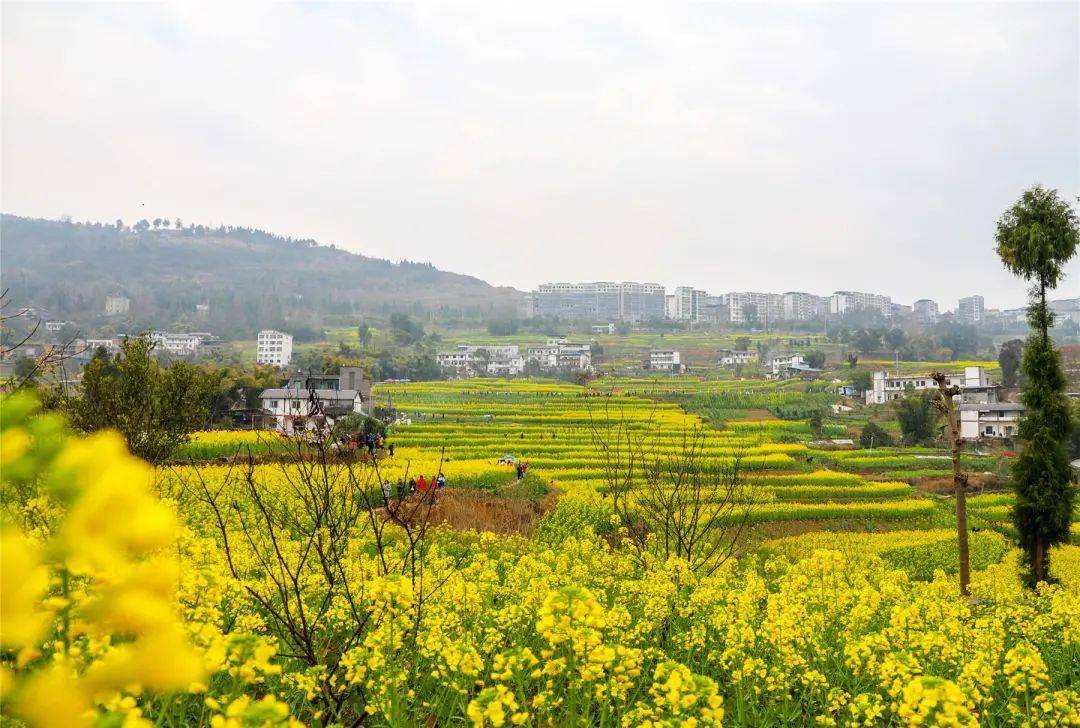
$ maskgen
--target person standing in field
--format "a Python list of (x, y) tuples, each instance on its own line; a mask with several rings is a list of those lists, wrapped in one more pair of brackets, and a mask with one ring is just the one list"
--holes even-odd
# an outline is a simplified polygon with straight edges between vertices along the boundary
[(443, 473), (440, 472), (436, 479), (436, 488), (440, 490), (446, 487), (446, 479)]
[(422, 493), (426, 492), (428, 483), (423, 474), (421, 474), (417, 483), (417, 489)]

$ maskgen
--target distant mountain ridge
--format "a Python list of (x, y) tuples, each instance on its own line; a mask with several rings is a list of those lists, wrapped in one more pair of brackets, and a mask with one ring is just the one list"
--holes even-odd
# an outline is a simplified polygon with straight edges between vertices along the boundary
[(237, 305), (275, 299), (282, 303), (282, 316), (287, 309), (309, 308), (316, 314), (346, 314), (358, 311), (412, 310), (417, 311), (456, 310), (471, 317), (487, 318), (511, 313), (521, 293), (510, 287), (495, 287), (475, 277), (442, 271), (429, 264), (407, 262), (396, 263), (318, 244), (313, 240), (282, 237), (257, 229), (220, 226), (153, 227), (144, 220), (134, 226), (49, 220), (4, 214), (0, 217), (0, 274), (12, 300), (33, 301), (58, 309), (58, 315), (98, 308), (105, 295), (131, 296), (139, 316), (177, 315), (206, 302)]

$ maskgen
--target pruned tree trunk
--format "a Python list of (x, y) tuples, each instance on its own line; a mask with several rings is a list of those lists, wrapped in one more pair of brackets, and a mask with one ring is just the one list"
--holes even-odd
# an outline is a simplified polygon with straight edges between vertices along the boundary
[(969, 543), (966, 507), (966, 495), (968, 484), (968, 475), (961, 470), (961, 445), (960, 428), (953, 402), (953, 397), (961, 392), (959, 387), (947, 385), (947, 378), (943, 373), (935, 372), (932, 377), (938, 386), (938, 395), (935, 400), (935, 404), (945, 417), (947, 424), (946, 430), (949, 440), (952, 464), (954, 492), (956, 512), (960, 591), (963, 596), (970, 596), (970, 566)]

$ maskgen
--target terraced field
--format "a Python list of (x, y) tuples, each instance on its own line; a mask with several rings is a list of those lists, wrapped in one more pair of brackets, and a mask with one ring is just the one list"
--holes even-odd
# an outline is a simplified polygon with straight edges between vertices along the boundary
[[(392, 439), (398, 447), (398, 461), (415, 457), (430, 464), (432, 449), (442, 450), (450, 477), (512, 477), (510, 468), (495, 464), (506, 455), (524, 460), (568, 499), (604, 502), (606, 459), (596, 443), (607, 428), (618, 422), (641, 434), (649, 433), (652, 453), (673, 453), (686, 433), (701, 432), (701, 451), (713, 463), (739, 462), (754, 499), (751, 518), (757, 525), (793, 521), (812, 522), (812, 528), (830, 528), (829, 523), (866, 529), (947, 527), (951, 521), (951, 500), (918, 495), (907, 481), (906, 474), (945, 473), (949, 466), (946, 452), (929, 448), (878, 448), (871, 450), (827, 450), (814, 447), (815, 437), (846, 436), (843, 426), (827, 423), (817, 436), (805, 420), (754, 419), (725, 421), (714, 426), (698, 415), (686, 413), (678, 402), (720, 399), (732, 403), (723, 412), (741, 414), (787, 398), (793, 402), (830, 396), (793, 390), (773, 382), (751, 390), (747, 383), (727, 380), (705, 381), (687, 377), (655, 379), (605, 379), (603, 390), (553, 382), (477, 380), (388, 385), (377, 388), (378, 401), (390, 400), (410, 421), (393, 429)], [(1007, 528), (1009, 495), (999, 493), (973, 502), (973, 514), (977, 527)], [(978, 471), (999, 466), (991, 457), (964, 456), (965, 467)]]

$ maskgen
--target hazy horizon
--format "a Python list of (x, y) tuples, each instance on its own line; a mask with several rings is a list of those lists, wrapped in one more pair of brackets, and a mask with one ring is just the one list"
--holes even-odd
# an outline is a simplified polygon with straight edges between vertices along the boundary
[[(250, 7), (4, 3), (1, 208), (9, 214), (106, 222), (156, 217), (261, 228), (381, 258), (416, 260), (526, 291), (545, 281), (635, 280), (726, 291), (859, 290), (883, 293), (904, 304), (927, 297), (950, 309), (962, 295), (982, 294), (993, 309), (1023, 306), (1027, 286), (1004, 271), (993, 250), (994, 222), (1034, 182), (1057, 189), (1075, 205), (1080, 189), (1080, 4), (689, 5), (619, 8), (513, 6), (281, 5)], [(1080, 295), (1080, 260), (1074, 260), (1054, 298)]]

